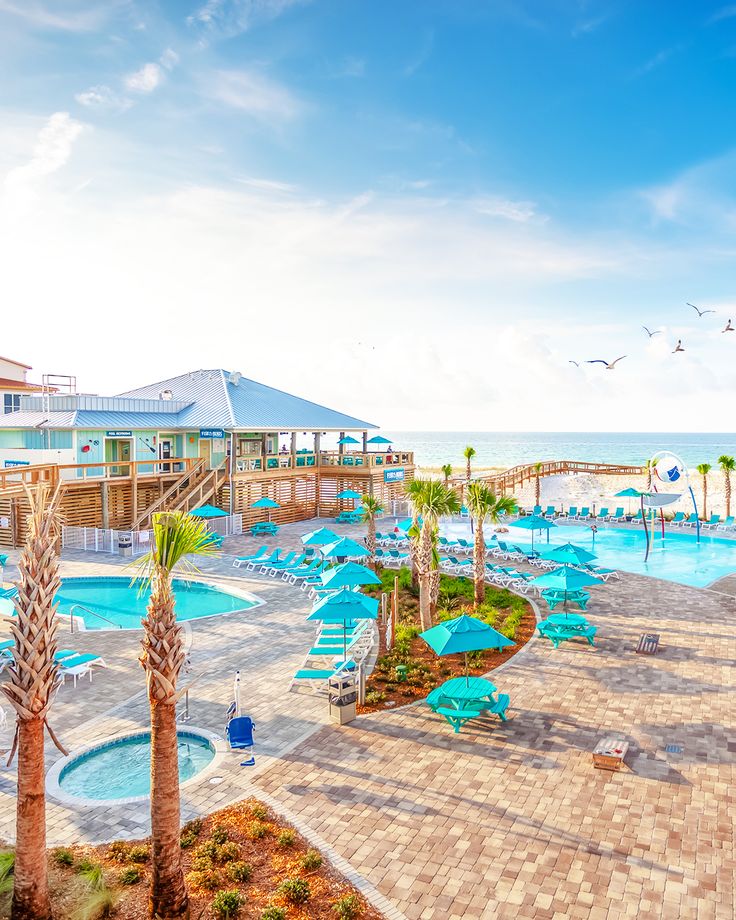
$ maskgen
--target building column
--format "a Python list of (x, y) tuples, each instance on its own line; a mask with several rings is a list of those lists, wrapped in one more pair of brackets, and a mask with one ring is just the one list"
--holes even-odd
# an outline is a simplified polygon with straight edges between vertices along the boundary
[(290, 443), (291, 467), (296, 469), (296, 449), (297, 437), (296, 432), (291, 432)]
[(321, 466), (321, 432), (314, 432), (314, 444), (315, 462), (315, 466)]
[(102, 529), (109, 529), (109, 485), (107, 481), (103, 481), (100, 483), (101, 489), (101, 507)]
[[(341, 444), (338, 444), (338, 452), (340, 456), (344, 453), (344, 449), (345, 445)], [(342, 440), (345, 436), (345, 432), (343, 431), (339, 433), (339, 439)]]

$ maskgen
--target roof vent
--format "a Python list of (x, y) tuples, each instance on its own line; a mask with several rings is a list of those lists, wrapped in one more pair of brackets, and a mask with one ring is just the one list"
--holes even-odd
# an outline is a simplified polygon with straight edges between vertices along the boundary
[(231, 372), (228, 377), (228, 382), (234, 386), (238, 385), (242, 377), (242, 372)]
[(168, 401), (172, 400), (173, 394), (170, 389), (165, 389), (160, 392), (159, 397), (161, 400)]

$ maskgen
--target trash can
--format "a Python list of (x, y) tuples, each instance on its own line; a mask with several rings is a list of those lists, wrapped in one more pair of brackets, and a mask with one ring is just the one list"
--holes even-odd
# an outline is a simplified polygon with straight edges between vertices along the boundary
[(332, 721), (338, 724), (345, 724), (356, 718), (356, 705), (358, 694), (357, 682), (358, 678), (357, 668), (353, 665), (351, 669), (342, 671), (328, 680), (329, 715)]
[(121, 556), (128, 557), (132, 557), (133, 553), (133, 547), (132, 534), (129, 532), (119, 532), (118, 537), (118, 552)]

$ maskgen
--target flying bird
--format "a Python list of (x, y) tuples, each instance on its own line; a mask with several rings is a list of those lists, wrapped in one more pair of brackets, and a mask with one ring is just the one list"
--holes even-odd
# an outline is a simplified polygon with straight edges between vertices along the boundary
[(642, 329), (647, 333), (649, 338), (651, 338), (657, 334), (661, 334), (661, 330), (650, 331), (647, 326), (642, 326)]
[(686, 301), (686, 304), (694, 309), (698, 314), (699, 318), (702, 318), (703, 315), (710, 313), (715, 313), (716, 311), (711, 309), (701, 310), (696, 306)]
[(607, 370), (614, 370), (617, 363), (624, 358), (628, 356), (621, 356), (610, 363), (601, 359), (589, 360), (585, 363), (599, 363), (604, 364)]
[(580, 366), (579, 362), (569, 359), (569, 363), (571, 363), (578, 367)]
[(674, 354), (680, 352), (684, 352), (685, 350), (683, 346), (682, 347), (682, 343), (681, 339), (678, 339), (676, 346), (672, 353)]
[(720, 331), (723, 333), (729, 332), (736, 331), (735, 327), (733, 326), (730, 318), (729, 318), (725, 327)]

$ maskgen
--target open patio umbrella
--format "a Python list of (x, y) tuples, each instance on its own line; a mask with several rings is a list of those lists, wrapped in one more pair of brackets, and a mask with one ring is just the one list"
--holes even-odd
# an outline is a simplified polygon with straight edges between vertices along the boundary
[(385, 437), (380, 435), (376, 435), (368, 439), (367, 443), (372, 444), (392, 444), (393, 442), (389, 439)]
[(453, 654), (464, 654), (466, 680), (469, 681), (467, 656), (468, 652), (495, 648), (500, 649), (516, 644), (480, 619), (464, 614), (459, 617), (445, 621), (419, 635), (438, 656)]
[(188, 512), (189, 515), (204, 519), (210, 519), (230, 516), (227, 512), (210, 504), (206, 504), (198, 508), (194, 509)]
[(362, 495), (356, 491), (351, 489), (346, 489), (337, 494), (336, 498), (339, 500), (346, 500), (353, 499), (354, 503), (353, 510), (357, 509), (356, 508), (356, 502), (362, 498)]
[(324, 558), (331, 558), (342, 559), (353, 558), (363, 558), (369, 555), (366, 547), (347, 537), (343, 537), (335, 542), (322, 547), (321, 551)]
[(532, 579), (530, 583), (540, 588), (552, 588), (564, 592), (563, 610), (567, 615), (567, 592), (579, 590), (584, 587), (603, 583), (603, 579), (590, 573), (581, 571), (568, 565), (564, 565), (559, 568)]
[(347, 436), (340, 438), (337, 442), (338, 445), (353, 445), (360, 444), (360, 441), (348, 435)]
[(362, 565), (352, 562), (348, 562), (331, 569), (327, 572), (322, 573), (321, 579), (324, 586), (334, 588), (351, 588), (362, 585), (381, 585), (381, 579), (377, 577), (373, 571)]
[(367, 619), (376, 620), (378, 615), (379, 600), (346, 588), (343, 588), (317, 602), (307, 617), (307, 621), (319, 621), (343, 626), (343, 658), (347, 658), (347, 628), (354, 620)]
[[(405, 532), (409, 531), (413, 524), (413, 518), (407, 518), (397, 523), (397, 528)], [(418, 526), (422, 527), (423, 519), (420, 515), (417, 520)]]
[(589, 562), (595, 560), (597, 556), (584, 548), (569, 542), (542, 554), (542, 558), (562, 564), (567, 564), (576, 565)]
[(301, 539), (304, 545), (323, 546), (331, 544), (340, 540), (340, 536), (327, 528), (322, 527), (302, 536)]
[(631, 505), (630, 498), (641, 498), (642, 492), (632, 487), (630, 487), (615, 493), (614, 497), (624, 497), (628, 499), (627, 506), (627, 513), (631, 515)]
[(270, 521), (270, 513), (272, 509), (280, 508), (280, 504), (265, 495), (252, 504), (251, 507), (257, 509), (268, 509), (268, 521)]
[(547, 530), (547, 542), (549, 542), (549, 530), (557, 526), (554, 522), (538, 515), (529, 515), (519, 519), (513, 523), (513, 527), (517, 528), (527, 529), (531, 531), (532, 551), (534, 548), (534, 530)]

